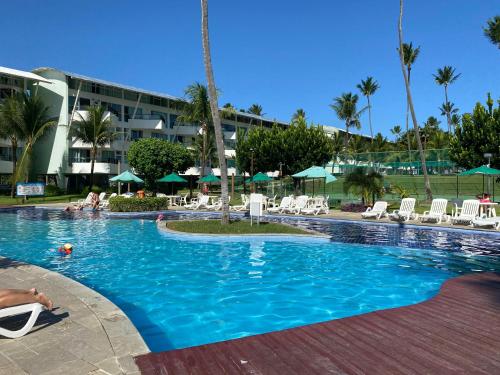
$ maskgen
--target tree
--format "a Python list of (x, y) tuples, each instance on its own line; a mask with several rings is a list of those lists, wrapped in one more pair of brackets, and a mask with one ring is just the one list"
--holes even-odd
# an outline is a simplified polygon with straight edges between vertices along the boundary
[(263, 109), (261, 105), (257, 104), (253, 104), (248, 108), (247, 113), (253, 114), (259, 116), (264, 116)]
[(391, 130), (390, 128), (391, 133), (396, 136), (395, 137), (396, 142), (400, 140), (402, 130), (400, 125), (395, 125)]
[(408, 72), (405, 69), (405, 57), (403, 51), (403, 33), (402, 29), (403, 9), (403, 0), (400, 0), (400, 9), (398, 26), (399, 46), (399, 52), (400, 62), (406, 89), (408, 105), (409, 105), (415, 132), (419, 152), (420, 156), (422, 169), (424, 177), (424, 184), (426, 192), (427, 198), (429, 201), (432, 200), (432, 192), (426, 166), (425, 156), (420, 138), (419, 132), (419, 128), (415, 113), (411, 92), (410, 88), (409, 77), (410, 70), (407, 64)]
[(366, 110), (366, 107), (358, 111), (357, 108), (357, 104), (359, 99), (358, 95), (350, 93), (343, 93), (341, 96), (334, 99), (334, 103), (329, 106), (336, 112), (338, 119), (345, 121), (346, 131), (344, 141), (344, 146), (346, 149), (349, 142), (349, 128), (354, 126), (358, 129), (362, 128), (361, 127), (361, 123), (359, 119), (361, 114)]
[(144, 176), (145, 188), (152, 190), (156, 187), (156, 181), (168, 173), (175, 172), (180, 172), (184, 171), (193, 165), (194, 161), (191, 152), (182, 145), (177, 143), (172, 143), (166, 140), (154, 138), (144, 138), (135, 141), (131, 144), (127, 155), (130, 166), (134, 168), (135, 172)]
[(217, 150), (219, 162), (219, 166), (221, 173), (221, 188), (222, 214), (221, 224), (229, 224), (228, 183), (227, 170), (221, 122), (218, 109), (217, 92), (214, 77), (211, 59), (208, 24), (208, 0), (201, 0), (202, 16), (202, 41), (204, 56), (204, 63), (206, 76), (208, 85), (209, 99), (215, 134)]
[(198, 134), (195, 138), (192, 151), (193, 155), (196, 160), (205, 160), (205, 163), (210, 166), (218, 164), (217, 154), (217, 150), (214, 137), (213, 131), (206, 134)]
[(454, 120), (453, 116), (454, 116), (458, 113), (459, 109), (454, 107), (454, 104), (450, 102), (446, 102), (448, 103), (444, 103), (438, 108), (440, 111), (442, 116), (446, 116), (447, 117), (448, 129), (448, 133), (451, 137), (451, 130), (455, 128), (455, 123), (456, 117)]
[(33, 147), (44, 134), (47, 129), (57, 124), (57, 121), (48, 116), (49, 107), (45, 106), (41, 98), (37, 95), (30, 95), (26, 93), (22, 95), (22, 100), (20, 122), (21, 129), (24, 141), (24, 147), (16, 169), (16, 181), (24, 180), (27, 181), (31, 170), (31, 164)]
[[(403, 62), (404, 66), (406, 67), (407, 73), (408, 86), (410, 86), (411, 80), (411, 71), (412, 67), (420, 53), (420, 47), (414, 48), (412, 42), (408, 43), (410, 44), (404, 43), (398, 49), (400, 56), (402, 50)], [(410, 109), (408, 100), (407, 99), (406, 116), (406, 130), (408, 150), (408, 155), (411, 159), (411, 141), (409, 129), (409, 115)]]
[(500, 105), (493, 109), (493, 102), (490, 100), (486, 107), (477, 102), (472, 114), (467, 113), (462, 116), (462, 122), (456, 129), (455, 134), (450, 143), (450, 158), (460, 167), (469, 169), (477, 167), (485, 163), (484, 153), (492, 153), (493, 157), (491, 161), (492, 167), (500, 169)]
[(448, 133), (451, 133), (451, 115), (450, 111), (452, 106), (448, 99), (448, 86), (455, 82), (459, 78), (461, 74), (455, 74), (456, 69), (450, 66), (445, 66), (437, 70), (437, 74), (433, 75), (436, 83), (441, 86), (444, 86), (445, 96), (445, 102), (442, 108), (446, 114), (448, 127)]
[(340, 162), (341, 158), (341, 155), (344, 149), (344, 146), (342, 137), (341, 137), (339, 132), (336, 132), (338, 133), (334, 133), (331, 137), (332, 147), (332, 159), (334, 163), (339, 162)]
[(21, 120), (22, 112), (23, 98), (21, 94), (16, 94), (5, 99), (5, 100), (0, 106), (0, 138), (9, 139), (11, 143), (12, 163), (11, 192), (11, 197), (15, 198), (17, 155), (18, 143), (23, 140), (24, 136), (23, 132), (23, 128)]
[(357, 85), (358, 90), (359, 89), (363, 96), (367, 97), (369, 118), (370, 134), (373, 142), (373, 132), (371, 116), (371, 107), (370, 98), (379, 88), (378, 82), (373, 79), (374, 78), (369, 76), (366, 80), (361, 80), (361, 83)]
[(382, 152), (386, 151), (389, 144), (389, 142), (386, 137), (384, 137), (379, 131), (372, 140), (371, 142), (368, 146), (370, 152)]
[(183, 123), (193, 123), (199, 125), (201, 129), (201, 148), (199, 153), (200, 161), (200, 177), (204, 177), (207, 159), (207, 151), (209, 147), (208, 143), (209, 133), (213, 131), (213, 125), (210, 102), (207, 87), (199, 82), (196, 82), (188, 86), (185, 90), (185, 94), (188, 99), (188, 101), (183, 107), (181, 115), (177, 119), (178, 122)]
[(383, 176), (374, 170), (363, 167), (357, 167), (346, 175), (343, 184), (343, 189), (345, 194), (352, 192), (356, 195), (360, 196), (364, 205), (369, 202), (371, 197), (372, 202), (374, 203), (376, 198), (383, 196)]
[(495, 45), (499, 48), (500, 48), (500, 16), (498, 15), (487, 21), (487, 27), (483, 28), (484, 33), (487, 38)]
[(439, 127), (440, 121), (438, 121), (436, 117), (432, 116), (430, 116), (424, 124), (424, 125), (421, 132), (420, 131), (423, 141), (423, 148), (427, 150), (427, 144), (429, 140), (430, 139), (440, 130)]
[(102, 147), (112, 142), (116, 135), (112, 127), (112, 121), (106, 112), (106, 107), (100, 106), (90, 106), (84, 116), (79, 112), (77, 112), (79, 119), (74, 122), (74, 126), (71, 131), (74, 137), (84, 143), (90, 145), (91, 168), (89, 186), (93, 186), (94, 182), (94, 168), (98, 150)]
[(306, 119), (306, 115), (305, 111), (301, 108), (300, 108), (296, 110), (296, 111), (292, 116), (292, 122), (300, 118), (301, 117), (305, 119)]

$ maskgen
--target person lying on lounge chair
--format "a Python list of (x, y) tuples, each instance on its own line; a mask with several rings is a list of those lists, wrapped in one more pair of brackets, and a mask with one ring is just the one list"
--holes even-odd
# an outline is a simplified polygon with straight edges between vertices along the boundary
[(52, 301), (44, 294), (39, 292), (34, 288), (29, 290), (15, 289), (0, 289), (0, 308), (5, 308), (24, 304), (35, 303), (39, 303), (43, 305), (46, 309), (50, 311), (52, 309), (53, 305)]

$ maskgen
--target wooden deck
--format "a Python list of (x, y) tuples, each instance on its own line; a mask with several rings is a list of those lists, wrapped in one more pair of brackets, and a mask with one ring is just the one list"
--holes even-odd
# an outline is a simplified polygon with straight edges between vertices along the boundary
[(419, 304), (400, 308), (384, 310), (357, 316), (234, 340), (184, 349), (145, 355), (135, 358), (143, 374), (342, 374), (500, 374), (500, 274), (488, 273), (467, 275), (447, 281), (435, 298)]

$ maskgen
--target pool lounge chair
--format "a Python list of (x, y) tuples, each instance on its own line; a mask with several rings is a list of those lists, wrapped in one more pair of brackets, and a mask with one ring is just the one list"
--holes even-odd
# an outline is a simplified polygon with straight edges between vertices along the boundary
[(459, 224), (472, 225), (473, 220), (477, 218), (479, 210), (479, 200), (464, 200), (462, 207), (458, 213), (457, 213), (451, 218), (452, 224)]
[(442, 221), (449, 221), (449, 217), (446, 213), (448, 203), (448, 199), (433, 199), (431, 205), (430, 211), (425, 211), (419, 218), (420, 222), (431, 221), (435, 221), (438, 225)]
[(183, 206), (187, 209), (191, 209), (196, 210), (203, 208), (206, 208), (209, 202), (209, 196), (207, 195), (201, 195), (198, 199), (193, 202), (191, 202), (190, 204)]
[(267, 212), (273, 213), (274, 212), (279, 213), (283, 213), (285, 209), (287, 209), (291, 207), (292, 204), (293, 206), (293, 198), (290, 196), (286, 196), (288, 197), (283, 197), (283, 198), (278, 206), (272, 207), (268, 207)]
[(109, 200), (112, 198), (116, 197), (118, 195), (115, 193), (113, 193), (106, 199), (101, 200), (99, 205), (99, 209), (107, 209), (109, 206)]
[(387, 212), (387, 207), (388, 203), (384, 201), (376, 201), (373, 207), (368, 207), (366, 211), (361, 214), (363, 218), (367, 219), (368, 218), (374, 218), (378, 220), (383, 217), (386, 216)]
[(307, 207), (301, 210), (301, 213), (308, 215), (318, 215), (322, 213), (329, 214), (328, 200), (323, 197), (318, 197), (310, 199), (309, 203)]
[(80, 199), (77, 201), (70, 202), (70, 204), (72, 204), (75, 206), (87, 206), (91, 204), (93, 193), (91, 192), (90, 191), (85, 199)]
[(500, 217), (487, 217), (484, 215), (481, 217), (479, 217), (472, 220), (472, 223), (474, 227), (488, 227), (492, 226), (495, 230), (500, 230)]
[(250, 200), (247, 195), (243, 194), (241, 194), (242, 204), (240, 205), (230, 206), (230, 209), (236, 211), (244, 211), (249, 210)]
[(389, 216), (390, 220), (401, 221), (406, 221), (417, 218), (414, 209), (416, 201), (415, 198), (405, 198), (401, 200), (400, 210), (394, 210)]
[(28, 320), (25, 325), (21, 328), (15, 331), (10, 330), (0, 327), (0, 335), (10, 338), (18, 338), (23, 336), (31, 330), (35, 323), (39, 315), (45, 307), (39, 303), (29, 303), (31, 304), (26, 304), (0, 309), (0, 318), (2, 318), (30, 313), (31, 314)]
[(305, 195), (301, 195), (296, 198), (293, 204), (293, 205), (288, 208), (284, 209), (284, 212), (291, 213), (293, 213), (297, 215), (301, 213), (302, 211), (303, 210), (307, 208), (309, 201), (309, 196)]

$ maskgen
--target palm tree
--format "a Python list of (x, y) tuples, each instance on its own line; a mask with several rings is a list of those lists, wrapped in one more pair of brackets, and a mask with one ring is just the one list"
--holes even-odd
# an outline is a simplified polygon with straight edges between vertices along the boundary
[[(408, 44), (404, 42), (400, 48), (403, 52), (403, 63), (406, 67), (408, 80), (408, 85), (410, 85), (411, 79), (411, 71), (412, 67), (416, 60), (420, 52), (420, 46), (414, 49), (411, 42)], [(411, 160), (411, 144), (409, 128), (409, 104), (407, 100), (406, 117), (406, 128), (408, 151), (409, 157)]]
[(345, 194), (352, 192), (357, 195), (361, 196), (362, 202), (364, 204), (368, 203), (371, 197), (373, 203), (377, 197), (383, 196), (383, 176), (374, 170), (362, 167), (358, 167), (346, 175), (343, 185), (343, 189)]
[(363, 96), (367, 97), (368, 107), (369, 118), (370, 134), (373, 142), (373, 133), (371, 117), (371, 109), (370, 96), (372, 96), (379, 88), (378, 82), (373, 79), (374, 78), (369, 76), (366, 80), (361, 80), (361, 83), (357, 85), (358, 90), (359, 89)]
[(94, 168), (98, 150), (102, 147), (112, 142), (116, 135), (112, 128), (112, 121), (104, 106), (97, 105), (88, 108), (85, 114), (78, 113), (79, 119), (74, 122), (74, 128), (72, 128), (72, 136), (84, 143), (90, 145), (91, 169), (90, 174), (89, 188), (94, 185)]
[(427, 150), (427, 144), (428, 142), (434, 135), (439, 129), (439, 126), (440, 122), (436, 117), (432, 116), (430, 116), (424, 124), (424, 125), (421, 132), (421, 136), (423, 137), (424, 143), (423, 148)]
[(452, 118), (454, 116), (458, 113), (459, 109), (454, 107), (454, 104), (450, 102), (446, 102), (448, 103), (444, 103), (439, 107), (442, 116), (446, 116), (447, 117), (448, 129), (448, 133), (451, 138), (451, 134), (452, 126), (454, 129), (454, 124)]
[(200, 160), (204, 159), (207, 165), (213, 165), (217, 164), (217, 150), (214, 137), (213, 131), (209, 131), (206, 135), (204, 134), (199, 134), (197, 135), (193, 144), (193, 155), (195, 159)]
[(204, 55), (204, 63), (208, 86), (209, 99), (215, 134), (219, 165), (221, 173), (221, 189), (222, 211), (222, 215), (221, 224), (229, 224), (228, 186), (228, 182), (227, 171), (221, 121), (218, 109), (217, 91), (215, 83), (211, 59), (208, 24), (208, 0), (201, 0), (202, 16), (202, 40)]
[(208, 137), (213, 128), (211, 109), (208, 91), (207, 87), (199, 82), (196, 82), (188, 86), (185, 90), (185, 94), (188, 99), (188, 103), (184, 106), (181, 115), (176, 119), (180, 123), (192, 123), (199, 124), (201, 128), (201, 137), (202, 137), (200, 157), (200, 177), (204, 177), (207, 159)]
[(498, 15), (487, 21), (487, 27), (483, 28), (485, 36), (495, 45), (499, 48), (500, 48), (500, 16)]
[(13, 199), (15, 195), (16, 179), (17, 153), (18, 143), (24, 138), (22, 122), (21, 121), (23, 98), (21, 94), (17, 94), (7, 98), (0, 106), (0, 138), (9, 139), (11, 143), (12, 163), (11, 192), (11, 196)]
[(366, 110), (366, 107), (358, 111), (357, 108), (357, 104), (359, 99), (358, 95), (350, 93), (343, 93), (341, 96), (334, 99), (334, 103), (329, 106), (336, 112), (338, 119), (345, 121), (346, 132), (344, 140), (344, 148), (347, 148), (349, 141), (349, 128), (354, 126), (358, 129), (362, 128), (361, 127), (361, 123), (359, 119), (361, 114)]
[(335, 163), (340, 161), (342, 152), (343, 152), (344, 148), (343, 140), (339, 133), (334, 133), (331, 138), (332, 140), (333, 157), (332, 158), (333, 162)]
[[(444, 86), (445, 96), (445, 103), (442, 108), (449, 109), (450, 103), (448, 99), (448, 86), (455, 82), (459, 78), (461, 74), (455, 74), (456, 69), (450, 66), (445, 66), (441, 69), (440, 67), (437, 71), (437, 74), (433, 75), (436, 83), (439, 85)], [(447, 118), (448, 130), (449, 134), (451, 130), (451, 114), (449, 111), (445, 111), (446, 116)]]
[(296, 111), (292, 116), (292, 122), (298, 119), (298, 118), (302, 118), (306, 119), (306, 115), (305, 111), (301, 108), (300, 108), (296, 110)]
[(43, 135), (48, 128), (57, 124), (58, 122), (48, 116), (49, 107), (45, 106), (41, 98), (37, 95), (30, 95), (26, 93), (22, 95), (22, 99), (20, 123), (24, 141), (25, 142), (23, 150), (16, 169), (16, 181), (24, 180), (28, 181), (30, 170), (31, 172), (31, 161), (33, 148), (36, 143)]
[(253, 114), (259, 116), (264, 116), (263, 109), (261, 105), (257, 104), (253, 104), (248, 108), (247, 113)]
[[(419, 128), (415, 113), (411, 92), (410, 87), (409, 75), (410, 71), (407, 64), (404, 63), (409, 61), (405, 60), (403, 40), (402, 22), (403, 14), (403, 0), (400, 0), (400, 9), (398, 26), (399, 48), (399, 54), (401, 67), (405, 83), (408, 104), (411, 114), (418, 147), (419, 151), (424, 178), (424, 184), (428, 201), (432, 200), (432, 192), (426, 166), (426, 162), (424, 153), (419, 133)], [(405, 69), (405, 65), (408, 70)]]
[(460, 117), (457, 113), (453, 113), (451, 117), (451, 124), (455, 130), (458, 126), (460, 126), (460, 121), (461, 121)]
[(396, 136), (396, 141), (398, 141), (400, 139), (402, 130), (400, 125), (395, 125), (391, 130), (390, 128), (391, 133)]

